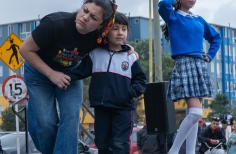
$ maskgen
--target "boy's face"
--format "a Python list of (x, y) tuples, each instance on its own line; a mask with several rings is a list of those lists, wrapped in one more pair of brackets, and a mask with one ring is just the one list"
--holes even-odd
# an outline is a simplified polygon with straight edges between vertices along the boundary
[(110, 45), (115, 46), (119, 46), (125, 44), (126, 38), (127, 38), (128, 30), (126, 25), (117, 24), (115, 23), (112, 29), (108, 32), (107, 37), (109, 44)]

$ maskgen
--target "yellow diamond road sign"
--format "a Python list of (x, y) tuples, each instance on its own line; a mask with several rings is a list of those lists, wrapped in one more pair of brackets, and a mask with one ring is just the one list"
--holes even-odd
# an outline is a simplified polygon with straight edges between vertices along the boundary
[(12, 71), (16, 72), (24, 62), (24, 60), (19, 51), (19, 47), (20, 47), (22, 43), (21, 39), (19, 39), (13, 32), (6, 40), (2, 45), (0, 49), (0, 58)]

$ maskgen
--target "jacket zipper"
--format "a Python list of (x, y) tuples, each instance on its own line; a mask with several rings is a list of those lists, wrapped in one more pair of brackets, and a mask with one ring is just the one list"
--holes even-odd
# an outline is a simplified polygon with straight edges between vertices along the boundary
[[(107, 72), (108, 74), (111, 62), (113, 55), (117, 52), (115, 52), (111, 54), (109, 50), (108, 51), (110, 55), (109, 63), (108, 64)], [(103, 106), (103, 102), (106, 89), (107, 86), (105, 86), (103, 96), (101, 105), (102, 104)], [(107, 76), (106, 77), (107, 79)]]

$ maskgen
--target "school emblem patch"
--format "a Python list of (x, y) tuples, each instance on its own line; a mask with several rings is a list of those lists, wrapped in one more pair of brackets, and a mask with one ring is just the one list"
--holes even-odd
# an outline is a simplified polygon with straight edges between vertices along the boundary
[(129, 65), (130, 64), (126, 61), (122, 62), (122, 66), (121, 64), (122, 70), (126, 71), (127, 69), (128, 71)]

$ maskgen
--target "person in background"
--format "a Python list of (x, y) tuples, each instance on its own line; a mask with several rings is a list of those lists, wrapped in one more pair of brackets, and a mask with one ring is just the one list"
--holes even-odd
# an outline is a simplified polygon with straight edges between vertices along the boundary
[(227, 142), (228, 140), (231, 136), (232, 134), (236, 133), (236, 119), (235, 118), (231, 118), (229, 124), (226, 129), (225, 134)]
[(227, 147), (227, 154), (236, 154), (236, 134), (234, 133), (233, 133), (228, 140), (226, 145)]
[(222, 128), (224, 131), (224, 132), (226, 136), (226, 131), (228, 124), (227, 120), (222, 119), (224, 120), (221, 121), (222, 127)]
[[(186, 150), (188, 154), (195, 154), (195, 142), (197, 137), (198, 125), (198, 121), (202, 115), (202, 107), (201, 102), (204, 97), (213, 97), (213, 92), (211, 83), (206, 64), (206, 62), (211, 62), (214, 58), (221, 44), (221, 39), (219, 33), (199, 15), (193, 14), (190, 10), (195, 4), (197, 0), (161, 0), (158, 5), (158, 11), (165, 23), (162, 30), (166, 40), (170, 40), (171, 52), (171, 57), (176, 61), (170, 77), (169, 86), (166, 97), (168, 102), (175, 102), (179, 100), (184, 99), (187, 105), (187, 112), (188, 114), (183, 121), (179, 129), (175, 140), (168, 154), (177, 154), (186, 138)], [(206, 54), (203, 50), (203, 40), (206, 39), (210, 45)]]
[(227, 114), (227, 118), (226, 116), (228, 122), (229, 124), (232, 117), (231, 113), (229, 111)]
[(103, 41), (104, 44), (90, 52), (83, 60), (79, 66), (73, 70), (64, 73), (70, 76), (72, 80), (79, 80), (91, 76), (91, 82), (89, 88), (89, 98), (90, 106), (94, 108), (95, 120), (94, 124), (95, 132), (95, 143), (98, 149), (98, 154), (129, 154), (130, 146), (130, 136), (132, 133), (133, 121), (132, 110), (135, 110), (133, 98), (139, 96), (145, 92), (146, 88), (146, 76), (135, 54), (127, 55), (127, 51), (131, 48), (125, 44), (129, 29), (129, 22), (127, 17), (123, 13), (116, 12), (114, 15), (114, 25), (108, 25), (112, 27), (107, 34)]
[[(224, 134), (226, 138), (226, 132), (228, 124), (227, 120), (224, 119), (221, 121), (222, 127), (221, 127), (224, 133)], [(226, 150), (227, 149), (227, 145), (225, 144), (223, 144), (224, 149)], [(228, 141), (228, 139), (225, 140)]]
[[(201, 143), (201, 146), (199, 150), (200, 154), (204, 154), (209, 148), (208, 149), (207, 145), (210, 147), (215, 147), (220, 143), (222, 142), (224, 144), (226, 143), (226, 139), (223, 131), (219, 126), (219, 124), (220, 118), (216, 117), (213, 117), (211, 121), (211, 124), (201, 131), (201, 132), (198, 136), (198, 141), (202, 142)], [(218, 154), (225, 154), (223, 149), (221, 149), (221, 146), (219, 146), (215, 149), (211, 150), (211, 153), (214, 154), (214, 152)]]
[(206, 126), (203, 125), (204, 123), (203, 119), (201, 117), (198, 121), (198, 133), (196, 134), (200, 134), (200, 133)]
[(161, 154), (160, 151), (160, 144), (158, 140), (158, 135), (150, 135), (147, 133), (146, 118), (145, 116), (144, 121), (145, 126), (142, 129), (138, 131), (136, 135), (137, 135), (137, 142), (138, 154)]

